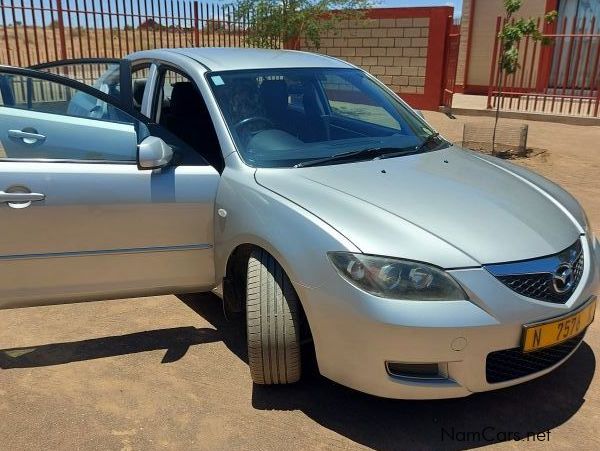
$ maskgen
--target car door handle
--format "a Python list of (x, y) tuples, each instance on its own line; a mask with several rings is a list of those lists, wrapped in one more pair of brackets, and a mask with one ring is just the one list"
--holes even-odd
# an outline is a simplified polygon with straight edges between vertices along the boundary
[(39, 193), (6, 192), (0, 190), (0, 203), (25, 202), (41, 201), (45, 199), (45, 194)]
[(8, 135), (9, 137), (18, 139), (22, 139), (24, 143), (29, 144), (33, 144), (39, 141), (43, 142), (46, 138), (46, 136), (41, 134), (37, 133), (37, 131), (15, 130), (9, 130)]

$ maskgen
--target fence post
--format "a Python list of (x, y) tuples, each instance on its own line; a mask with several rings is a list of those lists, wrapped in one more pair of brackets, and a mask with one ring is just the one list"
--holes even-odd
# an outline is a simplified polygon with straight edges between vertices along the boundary
[[(536, 82), (536, 90), (539, 92), (543, 92), (548, 87), (552, 70), (552, 64), (554, 49), (555, 49), (556, 39), (553, 39), (551, 45), (542, 45), (540, 48), (540, 55), (538, 63)], [(550, 34), (558, 34), (558, 29), (559, 21), (558, 19), (551, 23), (544, 22), (541, 30), (543, 35), (546, 36)], [(566, 25), (565, 23), (565, 29), (561, 32), (565, 34), (567, 33)], [(557, 6), (553, 9), (558, 10)], [(557, 74), (557, 80), (558, 78), (558, 72)]]
[(195, 47), (199, 47), (200, 46), (199, 41), (199, 8), (198, 1), (196, 0), (194, 2), (194, 7), (193, 11), (194, 17), (194, 43)]
[(63, 13), (62, 0), (57, 0), (58, 25), (59, 30), (60, 46), (61, 55), (60, 57), (62, 60), (67, 59), (66, 40), (65, 29), (64, 24)]

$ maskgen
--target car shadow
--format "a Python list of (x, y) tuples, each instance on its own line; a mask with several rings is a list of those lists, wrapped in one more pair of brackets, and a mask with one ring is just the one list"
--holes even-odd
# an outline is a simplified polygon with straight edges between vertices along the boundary
[(71, 342), (47, 344), (38, 346), (31, 346), (20, 348), (0, 349), (0, 369), (25, 368), (58, 365), (67, 363), (156, 350), (165, 349), (166, 351), (161, 363), (169, 363), (180, 359), (185, 355), (190, 346), (221, 341), (221, 333), (210, 328), (179, 327), (174, 328), (146, 331), (124, 335), (96, 338)]
[[(259, 410), (299, 410), (319, 424), (358, 443), (376, 449), (440, 449), (459, 450), (528, 437), (530, 441), (543, 439), (552, 445), (552, 432), (548, 431), (564, 423), (578, 411), (585, 401), (585, 395), (595, 372), (595, 357), (591, 348), (585, 342), (565, 364), (546, 376), (517, 386), (457, 399), (429, 401), (408, 401), (377, 398), (344, 387), (320, 376), (314, 367), (305, 368), (302, 381), (294, 385), (269, 387), (253, 385), (252, 406)], [(247, 362), (244, 337), (235, 321), (227, 321), (222, 311), (221, 302), (216, 296), (208, 294), (179, 296), (183, 302), (208, 321), (218, 330), (225, 345), (241, 359)]]

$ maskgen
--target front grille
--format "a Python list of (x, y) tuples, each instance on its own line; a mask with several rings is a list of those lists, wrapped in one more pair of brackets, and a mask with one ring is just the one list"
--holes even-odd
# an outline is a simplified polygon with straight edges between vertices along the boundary
[(571, 353), (582, 340), (585, 333), (585, 331), (580, 334), (554, 346), (526, 353), (523, 352), (521, 348), (515, 348), (493, 352), (488, 354), (486, 362), (486, 378), (488, 383), (496, 383), (508, 381), (536, 373), (555, 365)]
[(583, 274), (584, 268), (584, 257), (582, 252), (577, 259), (574, 265), (574, 272), (575, 288), (579, 282), (580, 281)]
[[(555, 255), (532, 260), (510, 263), (488, 265), (484, 266), (500, 281), (518, 294), (538, 300), (554, 303), (565, 303), (577, 287), (582, 277), (584, 268), (584, 256), (579, 239), (574, 245)], [(562, 293), (555, 290), (553, 281), (555, 273), (561, 264), (568, 264), (572, 269), (572, 279), (570, 289)]]

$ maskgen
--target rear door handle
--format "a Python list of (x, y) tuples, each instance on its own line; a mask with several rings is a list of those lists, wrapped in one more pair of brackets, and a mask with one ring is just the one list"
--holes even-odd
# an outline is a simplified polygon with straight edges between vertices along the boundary
[(45, 195), (41, 193), (36, 193), (8, 192), (0, 191), (0, 203), (25, 202), (41, 201), (45, 199)]
[(12, 138), (22, 139), (24, 143), (29, 144), (33, 144), (39, 141), (43, 142), (46, 138), (46, 136), (38, 133), (34, 130), (35, 131), (28, 131), (24, 130), (8, 130), (8, 136)]

